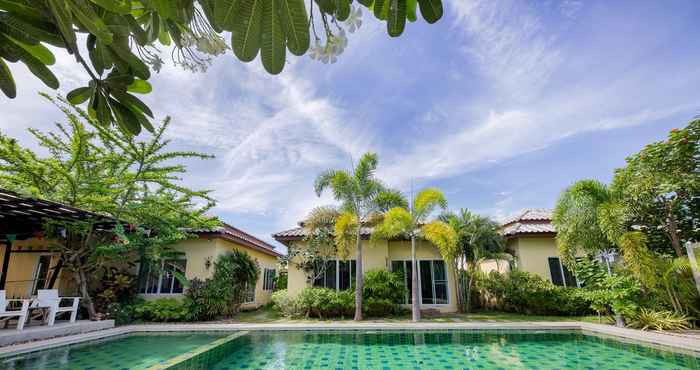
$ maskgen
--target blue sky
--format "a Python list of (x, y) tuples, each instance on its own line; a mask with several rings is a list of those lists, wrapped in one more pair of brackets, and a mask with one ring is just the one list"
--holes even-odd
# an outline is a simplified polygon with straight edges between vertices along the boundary
[[(311, 188), (316, 174), (327, 168), (344, 168), (366, 151), (376, 151), (380, 157), (379, 176), (389, 184), (407, 192), (412, 181), (415, 187), (436, 186), (446, 191), (451, 209), (465, 207), (498, 219), (525, 208), (553, 206), (561, 190), (578, 179), (591, 178), (609, 182), (613, 169), (624, 164), (624, 158), (700, 114), (700, 46), (699, 1), (499, 1), (445, 0), (445, 17), (433, 26), (420, 21), (409, 25), (401, 39), (389, 39), (382, 25), (364, 11), (362, 29), (349, 36), (349, 45), (336, 64), (325, 65), (305, 57), (290, 59), (281, 76), (268, 76), (258, 61), (243, 65), (230, 54), (218, 57), (207, 72), (194, 74), (169, 65), (153, 78), (154, 92), (145, 98), (159, 117), (173, 116), (171, 137), (175, 146), (215, 154), (216, 160), (190, 163), (190, 172), (184, 180), (188, 185), (213, 189), (219, 201), (216, 212), (223, 220), (270, 241), (272, 232), (290, 228), (313, 207), (333, 202), (328, 194), (318, 199)], [(27, 146), (34, 145), (24, 130), (28, 127), (46, 128), (62, 115), (35, 95), (43, 87), (21, 67), (12, 65), (20, 85), (19, 97), (13, 101), (1, 100), (0, 128)], [(87, 77), (72, 64), (68, 55), (59, 55), (55, 70), (63, 80), (62, 93), (83, 84)]]

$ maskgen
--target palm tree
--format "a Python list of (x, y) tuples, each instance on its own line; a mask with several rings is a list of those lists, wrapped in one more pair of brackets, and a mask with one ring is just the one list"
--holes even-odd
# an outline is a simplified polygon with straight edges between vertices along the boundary
[(376, 221), (376, 216), (394, 206), (405, 205), (405, 200), (399, 192), (388, 188), (374, 176), (379, 159), (375, 153), (366, 153), (361, 158), (357, 166), (349, 170), (328, 170), (320, 174), (315, 180), (315, 191), (319, 197), (326, 188), (332, 189), (334, 198), (341, 203), (339, 209), (341, 213), (336, 220), (334, 233), (339, 256), (347, 256), (350, 246), (354, 243), (356, 250), (356, 304), (354, 321), (362, 320), (362, 300), (363, 280), (361, 230), (363, 226), (367, 226)]
[(473, 213), (465, 209), (461, 209), (457, 215), (453, 213), (442, 215), (441, 219), (448, 223), (457, 235), (456, 257), (454, 269), (458, 273), (466, 268), (467, 277), (466, 285), (462, 276), (456, 281), (465, 285), (462, 289), (458, 289), (458, 299), (460, 303), (460, 308), (465, 312), (471, 312), (471, 294), (476, 274), (478, 273), (481, 263), (488, 259), (507, 260), (513, 258), (508, 254), (504, 252), (504, 243), (503, 238), (498, 232), (498, 224), (490, 219)]
[(416, 255), (416, 239), (421, 238), (429, 241), (439, 248), (446, 262), (452, 257), (457, 237), (456, 233), (445, 222), (439, 221), (426, 222), (428, 218), (436, 208), (446, 209), (447, 203), (443, 193), (439, 190), (434, 188), (427, 188), (418, 193), (408, 207), (395, 207), (390, 209), (384, 214), (383, 221), (375, 230), (372, 235), (372, 239), (391, 239), (400, 236), (405, 236), (411, 239), (412, 275), (412, 315), (413, 321), (420, 321), (420, 303), (418, 297), (418, 277)]

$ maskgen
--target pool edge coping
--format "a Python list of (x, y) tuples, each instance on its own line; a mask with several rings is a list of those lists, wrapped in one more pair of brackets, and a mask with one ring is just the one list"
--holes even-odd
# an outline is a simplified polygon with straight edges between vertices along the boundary
[(327, 322), (325, 323), (279, 324), (272, 323), (264, 324), (246, 324), (242, 323), (228, 324), (152, 324), (130, 325), (98, 331), (32, 342), (0, 347), (0, 359), (22, 354), (90, 341), (104, 339), (134, 333), (173, 332), (206, 332), (229, 331), (243, 332), (264, 331), (298, 331), (311, 330), (328, 331), (351, 330), (578, 330), (587, 335), (600, 335), (612, 337), (626, 341), (656, 347), (663, 350), (700, 357), (700, 337), (692, 338), (657, 332), (632, 329), (600, 324), (580, 322), (478, 322), (456, 323), (423, 323)]
[(149, 367), (145, 370), (165, 370), (190, 360), (214, 348), (236, 339), (249, 333), (249, 331), (239, 331), (232, 334), (209, 343), (198, 347), (194, 349), (167, 360), (162, 363)]

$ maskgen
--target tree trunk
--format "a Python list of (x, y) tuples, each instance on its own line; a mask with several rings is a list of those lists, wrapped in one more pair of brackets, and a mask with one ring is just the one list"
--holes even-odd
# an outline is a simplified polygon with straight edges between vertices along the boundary
[(700, 269), (698, 266), (697, 260), (695, 254), (695, 248), (700, 246), (698, 243), (693, 244), (690, 242), (686, 242), (686, 248), (693, 276), (698, 293), (700, 293)]
[(668, 231), (672, 246), (677, 254), (678, 257), (683, 257), (684, 255), (681, 245), (680, 238), (678, 234), (678, 228), (677, 221), (673, 212), (673, 208), (670, 202), (667, 209), (668, 213), (667, 212), (668, 221), (668, 227), (667, 231)]
[(420, 308), (420, 304), (418, 296), (418, 278), (417, 273), (416, 248), (416, 244), (415, 235), (411, 235), (411, 247), (412, 283), (411, 281), (412, 290), (411, 294), (412, 298), (412, 318), (414, 322), (420, 321), (421, 317)]
[(361, 222), (359, 222), (360, 218), (358, 216), (358, 225), (356, 235), (356, 280), (355, 303), (355, 312), (354, 321), (360, 321), (363, 319), (362, 310), (362, 306), (363, 298), (362, 300), (363, 284), (363, 256), (362, 251), (361, 232)]
[[(474, 275), (473, 271), (470, 271), (468, 278), (465, 301), (466, 301), (466, 313), (471, 313), (471, 292), (473, 281), (473, 275)], [(471, 267), (470, 270), (472, 270)]]
[(616, 325), (618, 327), (624, 328), (625, 326), (625, 321), (623, 315), (618, 313), (614, 313)]
[(96, 310), (93, 302), (89, 294), (88, 283), (87, 277), (84, 270), (82, 266), (78, 266), (76, 273), (76, 279), (78, 282), (80, 291), (82, 298), (82, 302), (88, 311), (89, 319), (94, 321), (98, 319)]

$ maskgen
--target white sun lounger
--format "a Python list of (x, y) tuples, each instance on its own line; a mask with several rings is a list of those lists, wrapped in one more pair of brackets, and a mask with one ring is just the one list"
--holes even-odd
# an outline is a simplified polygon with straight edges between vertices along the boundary
[[(80, 297), (58, 297), (58, 290), (54, 289), (41, 289), (37, 291), (37, 296), (34, 307), (41, 308), (48, 308), (48, 325), (53, 327), (57, 315), (61, 313), (68, 312), (70, 313), (70, 322), (74, 323), (76, 320), (79, 304)], [(65, 299), (72, 299), (72, 305), (64, 307), (60, 306), (60, 302)]]
[[(17, 326), (17, 330), (23, 330), (28, 314), (29, 305), (30, 301), (25, 299), (6, 299), (6, 293), (4, 290), (0, 290), (0, 320), (8, 320), (13, 317), (18, 317)], [(22, 305), (20, 310), (7, 310), (7, 305), (13, 301), (21, 301)]]

